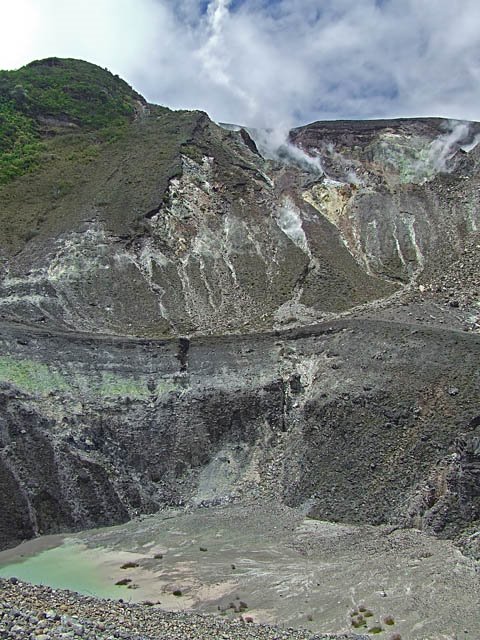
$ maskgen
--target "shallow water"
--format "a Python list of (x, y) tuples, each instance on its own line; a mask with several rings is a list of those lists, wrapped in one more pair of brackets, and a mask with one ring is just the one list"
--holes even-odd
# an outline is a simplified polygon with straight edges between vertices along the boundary
[(103, 572), (98, 570), (98, 562), (85, 545), (66, 541), (61, 546), (41, 551), (35, 555), (26, 555), (13, 562), (2, 564), (0, 559), (0, 577), (16, 577), (20, 580), (40, 585), (47, 585), (54, 588), (71, 590), (86, 595), (94, 595), (101, 598), (118, 598), (122, 596), (121, 589), (113, 584)]

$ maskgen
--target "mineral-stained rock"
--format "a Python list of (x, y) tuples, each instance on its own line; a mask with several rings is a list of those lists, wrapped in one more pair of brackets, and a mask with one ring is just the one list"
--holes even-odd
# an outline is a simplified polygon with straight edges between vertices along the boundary
[[(303, 505), (311, 517), (359, 523), (413, 524), (443, 535), (456, 535), (479, 519), (478, 478), (479, 319), (478, 314), (480, 152), (474, 145), (480, 125), (433, 119), (316, 123), (291, 131), (289, 140), (267, 158), (259, 132), (217, 126), (202, 112), (174, 112), (150, 104), (109, 73), (84, 63), (54, 58), (5, 74), (5, 86), (20, 78), (37, 102), (25, 112), (42, 144), (42, 161), (0, 186), (0, 546), (36, 535), (116, 523), (165, 505), (218, 504), (245, 496), (273, 496), (290, 505)], [(61, 111), (52, 100), (42, 104), (43, 86), (55, 87), (66, 75), (83, 79), (82, 91), (72, 90)], [(85, 86), (102, 94), (98, 115), (85, 111)]]

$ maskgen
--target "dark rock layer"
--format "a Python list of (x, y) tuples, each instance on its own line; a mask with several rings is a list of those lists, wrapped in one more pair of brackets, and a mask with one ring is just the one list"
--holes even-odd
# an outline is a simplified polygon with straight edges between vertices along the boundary
[[(3, 325), (1, 365), (13, 380), (1, 390), (0, 471), (1, 475), (2, 547), (32, 535), (120, 522), (137, 513), (154, 511), (164, 504), (212, 504), (247, 496), (275, 495), (289, 505), (302, 505), (314, 517), (345, 522), (414, 524), (439, 534), (455, 535), (480, 516), (478, 500), (478, 414), (480, 338), (459, 332), (376, 321), (346, 320), (286, 333), (191, 340), (182, 365), (177, 358), (182, 343), (73, 336), (40, 332)], [(435, 490), (419, 503), (441, 467), (446, 469), (443, 490)]]

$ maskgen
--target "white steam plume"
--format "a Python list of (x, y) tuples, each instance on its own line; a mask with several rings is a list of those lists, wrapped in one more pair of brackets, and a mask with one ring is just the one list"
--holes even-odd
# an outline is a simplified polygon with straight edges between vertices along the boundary
[(228, 41), (226, 35), (227, 24), (230, 16), (229, 9), (232, 0), (212, 0), (208, 6), (206, 15), (207, 27), (207, 40), (197, 53), (204, 72), (214, 83), (223, 87), (245, 104), (247, 114), (251, 117), (257, 112), (258, 108), (256, 101), (234, 81), (229, 71), (229, 65), (231, 61), (228, 56)]
[[(228, 57), (228, 23), (230, 16), (229, 8), (232, 0), (212, 0), (208, 6), (206, 16), (208, 37), (206, 43), (202, 46), (197, 55), (201, 62), (204, 72), (217, 84), (222, 86), (245, 105), (247, 121), (257, 121), (265, 118), (266, 113), (260, 113), (260, 108), (257, 102), (244, 90), (240, 87), (229, 70), (230, 59)], [(324, 171), (320, 158), (311, 156), (289, 141), (289, 132), (291, 127), (284, 122), (276, 122), (274, 128), (250, 130), (260, 151), (265, 157), (294, 163), (318, 174), (323, 175)], [(277, 119), (276, 114), (271, 113), (271, 119), (274, 123)]]
[(260, 152), (264, 157), (275, 160), (294, 164), (304, 169), (315, 173), (319, 175), (324, 175), (324, 170), (320, 155), (312, 156), (308, 154), (301, 148), (291, 143), (289, 136), (290, 126), (283, 124), (270, 129), (253, 129), (249, 131), (254, 139)]
[(465, 144), (462, 144), (461, 148), (464, 152), (468, 153), (471, 151), (479, 144), (480, 140), (480, 133), (477, 133), (474, 137), (472, 141)]
[[(450, 161), (460, 148), (468, 141), (471, 136), (470, 131), (471, 124), (467, 122), (457, 121), (448, 121), (449, 130), (445, 134), (435, 139), (430, 146), (428, 162), (434, 170), (442, 172), (448, 171)], [(475, 145), (469, 144), (468, 150), (473, 149)], [(474, 144), (478, 136), (476, 136), (473, 141)]]

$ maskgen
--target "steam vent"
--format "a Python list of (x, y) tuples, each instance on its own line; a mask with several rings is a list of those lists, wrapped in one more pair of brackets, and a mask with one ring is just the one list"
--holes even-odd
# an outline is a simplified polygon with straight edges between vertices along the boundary
[(48, 58), (0, 75), (0, 638), (54, 640), (63, 638), (200, 639), (337, 639), (431, 640), (480, 637), (480, 392), (480, 123), (435, 118), (316, 122), (290, 131), (280, 146), (272, 144), (269, 132), (215, 123), (202, 111), (174, 111), (149, 103), (120, 78), (95, 65), (72, 59)]

